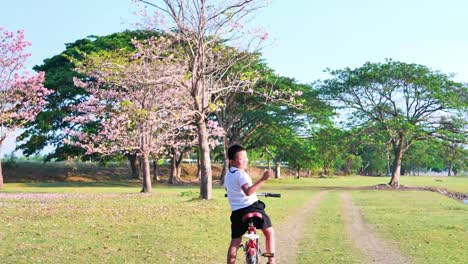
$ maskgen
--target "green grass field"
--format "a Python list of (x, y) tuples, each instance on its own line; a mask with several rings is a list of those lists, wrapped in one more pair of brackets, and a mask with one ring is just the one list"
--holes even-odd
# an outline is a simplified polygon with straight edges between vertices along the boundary
[[(290, 187), (295, 189), (299, 188), (306, 189), (325, 187), (340, 187), (344, 188), (349, 187), (373, 186), (379, 184), (386, 184), (390, 181), (390, 177), (380, 177), (358, 176), (335, 176), (337, 177), (323, 178), (307, 178), (295, 179), (291, 178), (285, 179), (272, 180), (271, 185), (279, 184), (284, 188)], [(468, 193), (468, 177), (453, 177), (421, 176), (401, 176), (400, 181), (401, 184), (406, 186), (421, 187), (445, 188), (451, 191), (464, 193)]]
[(414, 258), (419, 263), (465, 263), (468, 259), (468, 210), (468, 206), (452, 199), (432, 192), (383, 192), (362, 191), (353, 193), (353, 200), (362, 210), (366, 221), (374, 226), (376, 230), (386, 238), (397, 241), (401, 251)]
[(331, 192), (326, 195), (320, 205), (316, 214), (307, 221), (310, 228), (306, 230), (304, 239), (299, 250), (298, 263), (363, 263), (363, 258), (353, 246), (351, 241), (346, 235), (344, 230), (341, 206), (337, 192)]
[[(154, 185), (154, 194), (139, 194), (139, 184), (120, 182), (100, 183), (7, 183), (1, 192), (23, 193), (21, 197), (0, 199), (0, 263), (224, 263), (230, 237), (229, 208), (222, 188), (215, 187), (213, 201), (198, 200), (199, 187), (173, 187)], [(387, 239), (400, 245), (401, 251), (414, 259), (416, 263), (464, 263), (468, 258), (468, 205), (436, 193), (416, 191), (351, 191), (353, 202), (361, 208), (365, 220)], [(354, 247), (344, 231), (339, 198), (340, 190), (334, 189), (323, 198), (314, 216), (310, 218), (298, 253), (299, 263), (358, 263), (363, 259), (358, 249)], [(264, 186), (264, 190), (280, 192), (284, 195), (281, 199), (266, 198), (267, 210), (275, 225), (285, 224), (286, 217), (297, 210), (317, 192), (316, 188), (363, 186), (385, 183), (381, 177), (338, 177), (323, 179), (290, 179), (274, 180)], [(442, 178), (442, 182), (430, 177), (402, 177), (402, 184), (416, 186), (434, 186), (461, 192), (468, 192), (468, 178)], [(38, 196), (34, 193), (73, 193), (70, 197)]]
[[(138, 192), (141, 188), (140, 183), (129, 183), (126, 181), (102, 181), (100, 182), (23, 182), (7, 183), (5, 188), (1, 192), (37, 192), (42, 193), (46, 192), (63, 193), (113, 193)], [(344, 176), (343, 176), (326, 178), (305, 178), (297, 179), (291, 178), (271, 179), (266, 189), (273, 189), (278, 188), (299, 190), (297, 189), (309, 190), (332, 187), (340, 188), (353, 187), (373, 186), (379, 184), (385, 184), (389, 182), (389, 177)], [(401, 184), (406, 186), (444, 188), (455, 192), (468, 193), (468, 177), (441, 177), (419, 176), (401, 176)], [(156, 192), (163, 191), (167, 185), (159, 185), (155, 184)]]

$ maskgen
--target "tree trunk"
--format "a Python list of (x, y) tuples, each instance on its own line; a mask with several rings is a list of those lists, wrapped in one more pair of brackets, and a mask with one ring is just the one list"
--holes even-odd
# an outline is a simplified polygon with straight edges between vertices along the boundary
[(451, 160), (449, 161), (448, 170), (448, 175), (446, 176), (452, 176), (453, 166), (453, 164)]
[(275, 163), (275, 178), (281, 178), (281, 169), (280, 162), (278, 161), (276, 162)]
[(403, 153), (402, 140), (399, 140), (398, 145), (397, 143), (394, 147), (394, 152), (395, 156), (394, 158), (392, 176), (389, 185), (395, 186), (399, 186), (400, 184), (401, 166)]
[(228, 160), (224, 160), (223, 165), (223, 166), (220, 179), (220, 185), (223, 185), (224, 183), (226, 174), (229, 168), (229, 162)]
[(353, 164), (353, 158), (347, 158), (346, 161), (345, 171), (345, 175), (351, 175), (351, 172)]
[(152, 188), (151, 177), (150, 169), (149, 158), (147, 153), (143, 153), (142, 156), (141, 160), (142, 162), (143, 180), (143, 184), (141, 192), (150, 193), (152, 192)]
[(186, 153), (186, 150), (182, 151), (183, 152), (179, 153), (177, 148), (171, 148), (172, 153), (171, 166), (171, 172), (169, 182), (171, 184), (175, 184), (181, 181), (180, 176), (181, 178), (181, 166), (184, 154)]
[(176, 176), (179, 181), (181, 180), (181, 163), (179, 163), (177, 167), (177, 171)]
[(389, 176), (391, 175), (390, 160), (390, 151), (388, 147), (386, 147), (386, 162), (387, 160), (386, 165), (387, 165), (386, 168), (386, 175)]
[(136, 154), (127, 154), (127, 157), (129, 161), (131, 169), (131, 175), (129, 175), (129, 179), (139, 179), (139, 169), (138, 158)]
[(329, 165), (327, 164), (326, 163), (323, 167), (324, 175), (327, 176), (329, 175)]
[(4, 181), (2, 169), (1, 156), (0, 159), (0, 189), (3, 189), (4, 187)]
[(173, 148), (171, 148), (172, 155), (171, 162), (171, 167), (169, 179), (168, 183), (171, 184), (176, 184), (177, 182), (177, 156), (178, 154), (177, 149)]
[(400, 166), (400, 175), (406, 175), (406, 170), (405, 166)]
[(210, 150), (208, 142), (208, 134), (207, 130), (206, 125), (203, 118), (199, 118), (198, 123), (198, 132), (200, 152), (200, 168), (201, 174), (200, 191), (200, 195), (202, 199), (211, 200), (212, 198), (212, 175), (210, 155)]
[(220, 185), (222, 185), (224, 184), (225, 176), (229, 168), (229, 158), (227, 153), (228, 151), (227, 137), (225, 135), (223, 138), (224, 145), (223, 143), (223, 154), (224, 158), (223, 167), (220, 177)]
[(153, 181), (158, 182), (156, 181), (160, 181), (159, 172), (159, 168), (158, 159), (156, 156), (153, 160)]
[(201, 169), (200, 154), (199, 149), (197, 152), (197, 181), (201, 181)]
[(177, 160), (176, 167), (177, 167), (176, 176), (178, 181), (181, 181), (181, 174), (182, 168), (181, 170), (182, 162), (183, 158), (187, 151), (187, 149), (184, 149), (180, 154)]
[(448, 147), (448, 151), (449, 153), (447, 158), (448, 166), (448, 176), (452, 176), (452, 174), (456, 176), (456, 174), (454, 170), (453, 169), (453, 164), (456, 159), (457, 151), (457, 147), (455, 143), (450, 143)]

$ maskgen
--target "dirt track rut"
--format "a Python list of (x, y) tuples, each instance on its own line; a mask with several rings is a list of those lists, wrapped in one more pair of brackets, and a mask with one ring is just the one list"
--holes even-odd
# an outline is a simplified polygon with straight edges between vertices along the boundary
[(403, 255), (396, 246), (380, 238), (364, 221), (359, 208), (352, 204), (350, 193), (342, 193), (341, 198), (343, 203), (344, 215), (346, 230), (348, 234), (354, 242), (357, 248), (360, 249), (366, 258), (366, 263), (377, 263), (381, 264), (400, 263), (411, 263), (410, 259)]
[[(327, 194), (327, 191), (321, 191), (316, 195), (302, 208), (295, 214), (290, 216), (286, 219), (282, 225), (275, 227), (276, 251), (276, 263), (280, 264), (283, 263), (292, 264), (297, 263), (297, 254), (299, 245), (302, 240), (303, 235), (306, 223), (308, 218), (312, 216), (323, 195)], [(280, 245), (288, 245), (286, 246), (278, 246)]]

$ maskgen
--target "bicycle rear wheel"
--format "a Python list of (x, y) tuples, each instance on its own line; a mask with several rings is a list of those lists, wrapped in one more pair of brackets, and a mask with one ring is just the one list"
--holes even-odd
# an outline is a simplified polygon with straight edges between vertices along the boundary
[(253, 256), (249, 253), (247, 253), (246, 256), (246, 263), (249, 264), (259, 264), (259, 255), (257, 254), (253, 255)]

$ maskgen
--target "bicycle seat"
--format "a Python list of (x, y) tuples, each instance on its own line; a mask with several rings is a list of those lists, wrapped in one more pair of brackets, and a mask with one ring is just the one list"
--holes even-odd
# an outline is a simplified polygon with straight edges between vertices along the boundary
[(257, 212), (246, 213), (242, 218), (242, 222), (247, 223), (252, 221), (253, 222), (263, 222), (263, 217), (261, 213)]
[(244, 234), (243, 237), (248, 239), (251, 240), (259, 239), (260, 236), (257, 234)]

